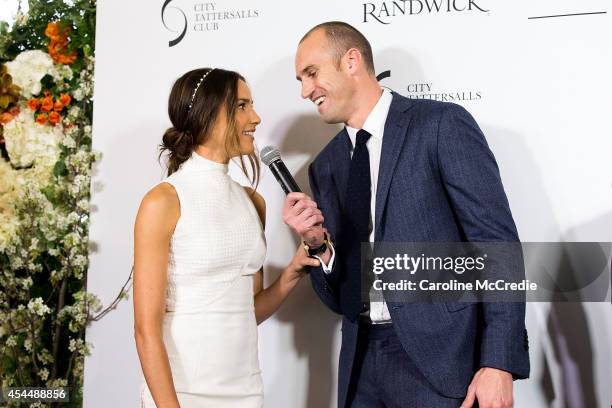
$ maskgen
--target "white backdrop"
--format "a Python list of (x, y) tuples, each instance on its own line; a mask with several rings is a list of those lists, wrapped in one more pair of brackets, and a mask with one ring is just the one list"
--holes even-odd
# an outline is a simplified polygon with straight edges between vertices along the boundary
[[(327, 20), (344, 20), (361, 30), (372, 43), (377, 74), (389, 70), (391, 75), (380, 83), (404, 95), (452, 100), (465, 106), (479, 122), (497, 159), (522, 241), (612, 241), (612, 178), (610, 108), (612, 57), (609, 42), (612, 32), (610, 14), (528, 19), (548, 15), (606, 11), (606, 1), (524, 0), (517, 1), (461, 0), (441, 2), (441, 12), (427, 10), (434, 0), (356, 2), (347, 0), (312, 0), (308, 2), (279, 2), (268, 0), (226, 0), (206, 3), (198, 0), (99, 1), (97, 23), (94, 147), (104, 154), (95, 174), (91, 236), (94, 241), (88, 287), (108, 305), (128, 275), (132, 261), (133, 221), (142, 196), (165, 174), (157, 161), (157, 147), (169, 122), (166, 111), (171, 82), (190, 68), (213, 66), (236, 70), (247, 77), (262, 121), (255, 138), (259, 146), (277, 145), (300, 185), (307, 187), (307, 164), (339, 129), (322, 123), (311, 103), (301, 100), (292, 61), (298, 40), (310, 27)], [(610, 386), (612, 375), (612, 321), (609, 303), (575, 304), (528, 304), (527, 323), (531, 341), (532, 379), (516, 383), (516, 407), (608, 407), (612, 402)], [(306, 279), (279, 312), (260, 327), (260, 357), (265, 385), (266, 407), (335, 407), (337, 356), (339, 349), (339, 320), (317, 300)], [(95, 345), (85, 368), (85, 407), (136, 407), (141, 373), (133, 339), (133, 311), (130, 299), (88, 330), (87, 339)], [(280, 210), (284, 198), (272, 175), (265, 171), (259, 190), (267, 200), (267, 275), (274, 277), (291, 258), (297, 242), (281, 221)], [(169, 42), (178, 38), (186, 26), (185, 36), (170, 48)]]

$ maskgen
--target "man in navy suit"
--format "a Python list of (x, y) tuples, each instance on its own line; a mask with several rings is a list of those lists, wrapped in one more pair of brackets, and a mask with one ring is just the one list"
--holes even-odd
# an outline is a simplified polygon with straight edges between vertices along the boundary
[(529, 362), (524, 303), (409, 303), (374, 301), (361, 303), (359, 242), (518, 242), (518, 236), (495, 160), (478, 125), (467, 111), (458, 105), (425, 100), (410, 100), (380, 87), (375, 76), (371, 47), (363, 35), (346, 23), (331, 22), (318, 25), (307, 33), (299, 44), (295, 60), (297, 78), (301, 83), (301, 95), (315, 104), (321, 118), (328, 123), (344, 123), (344, 127), (319, 154), (308, 168), (313, 199), (302, 193), (288, 194), (283, 210), (283, 219), (303, 240), (309, 251), (321, 261), (321, 267), (311, 269), (311, 280), (316, 293), (331, 310), (343, 315), (338, 388), (338, 406), (355, 408), (446, 407), (512, 407), (512, 380), (529, 377)]

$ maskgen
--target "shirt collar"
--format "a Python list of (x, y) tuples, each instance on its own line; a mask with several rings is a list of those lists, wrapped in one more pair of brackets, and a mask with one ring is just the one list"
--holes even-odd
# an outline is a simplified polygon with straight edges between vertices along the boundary
[[(378, 101), (366, 119), (363, 125), (363, 129), (369, 132), (374, 137), (382, 140), (385, 124), (392, 100), (392, 93), (384, 87), (382, 93)], [(353, 147), (355, 146), (356, 134), (360, 129), (353, 128), (349, 126), (345, 126), (346, 129)]]

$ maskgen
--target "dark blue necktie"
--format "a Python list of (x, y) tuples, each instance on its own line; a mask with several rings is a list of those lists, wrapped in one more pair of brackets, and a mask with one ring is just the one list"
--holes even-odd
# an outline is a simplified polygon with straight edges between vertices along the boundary
[(355, 146), (351, 160), (342, 221), (342, 243), (345, 274), (341, 279), (340, 292), (340, 301), (343, 314), (352, 321), (355, 321), (364, 307), (361, 297), (362, 268), (361, 249), (361, 242), (369, 242), (371, 187), (369, 154), (366, 144), (371, 135), (363, 129), (357, 132)]

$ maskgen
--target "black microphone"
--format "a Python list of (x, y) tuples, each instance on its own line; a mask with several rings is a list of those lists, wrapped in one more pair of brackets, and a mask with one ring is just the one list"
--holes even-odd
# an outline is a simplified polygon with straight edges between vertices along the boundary
[(291, 174), (283, 162), (281, 158), (279, 150), (272, 146), (267, 146), (262, 149), (260, 154), (262, 162), (269, 167), (271, 171), (279, 183), (286, 194), (293, 192), (302, 192)]

